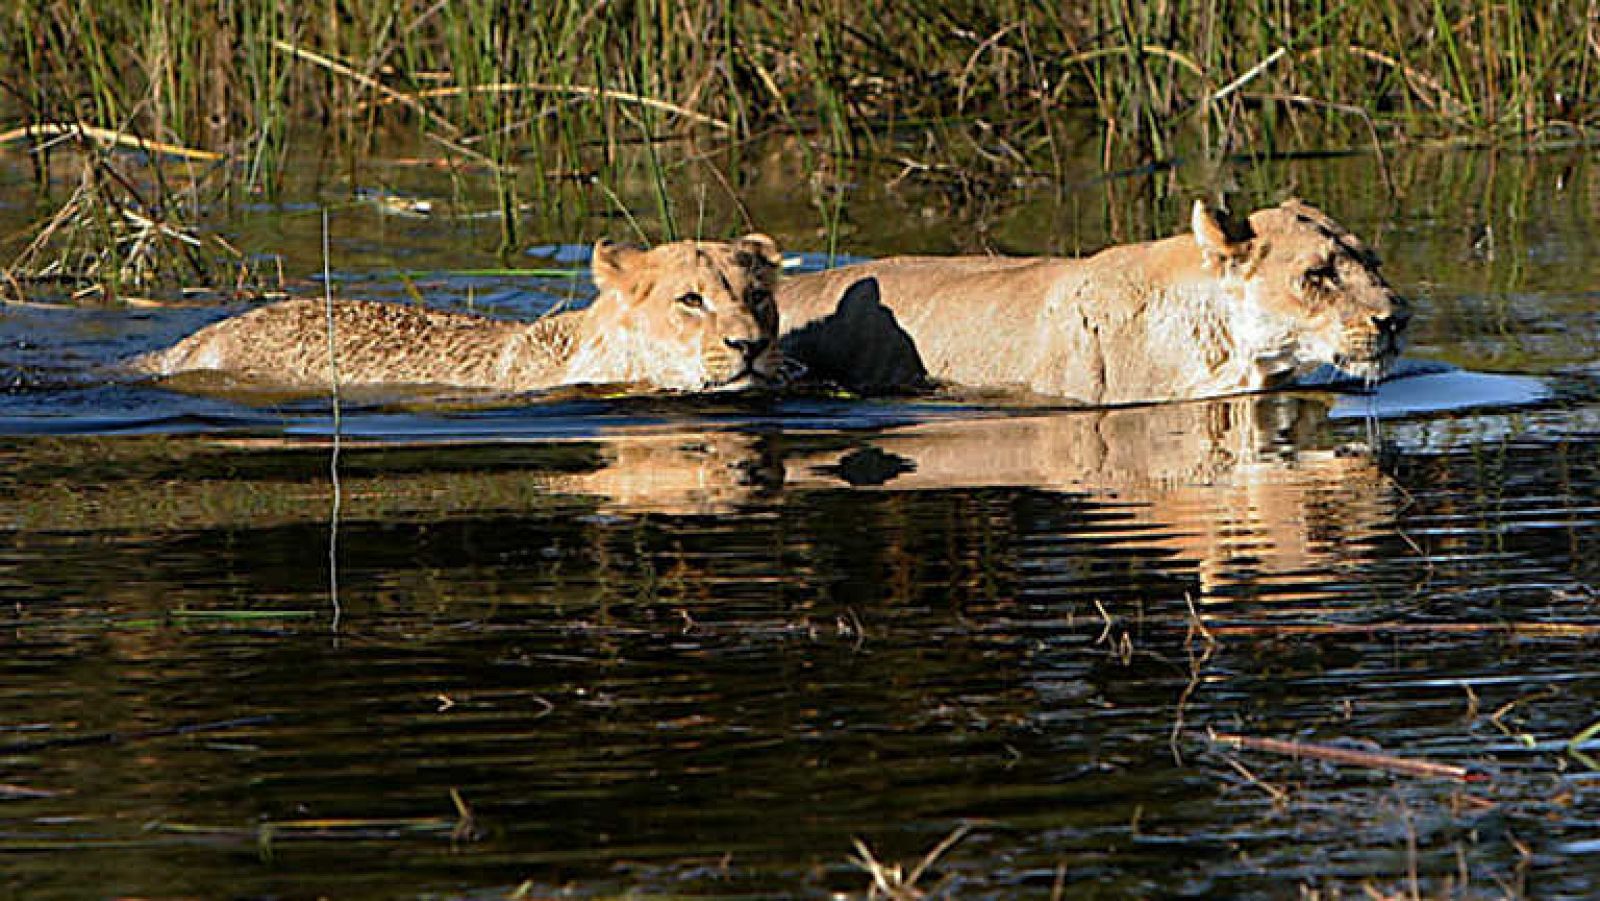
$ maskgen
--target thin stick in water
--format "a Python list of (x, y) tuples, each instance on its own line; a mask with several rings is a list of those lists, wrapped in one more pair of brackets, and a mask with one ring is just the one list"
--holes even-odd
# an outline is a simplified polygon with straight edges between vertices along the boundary
[(330, 394), (332, 413), (332, 439), (330, 461), (330, 475), (332, 490), (328, 552), (329, 574), (329, 594), (332, 611), (330, 631), (338, 634), (342, 612), (338, 594), (338, 560), (337, 549), (338, 527), (341, 510), (342, 494), (338, 468), (341, 443), (341, 411), (339, 387), (339, 373), (336, 346), (336, 329), (331, 284), (328, 213), (327, 208), (322, 208), (322, 245), (324, 292), (330, 380)]
[(1339, 746), (1213, 732), (1210, 736), (1212, 742), (1230, 746), (1286, 755), (1299, 759), (1314, 759), (1333, 763), (1388, 771), (1423, 777), (1440, 778), (1463, 782), (1485, 782), (1490, 780), (1486, 773), (1463, 766), (1436, 763), (1431, 761), (1399, 757), (1384, 753), (1363, 751)]

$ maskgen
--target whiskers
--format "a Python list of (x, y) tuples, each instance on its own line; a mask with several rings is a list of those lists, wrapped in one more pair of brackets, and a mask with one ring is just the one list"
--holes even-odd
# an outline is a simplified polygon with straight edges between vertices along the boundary
[(1394, 357), (1389, 354), (1355, 354), (1341, 352), (1334, 354), (1330, 363), (1334, 369), (1367, 392), (1373, 392), (1379, 383), (1389, 374), (1393, 367)]
[(1346, 335), (1342, 347), (1334, 353), (1331, 362), (1333, 366), (1360, 384), (1363, 389), (1370, 392), (1393, 371), (1400, 353), (1400, 342), (1396, 334), (1388, 331), (1375, 331)]
[(705, 375), (704, 390), (723, 390), (757, 386), (780, 386), (792, 381), (788, 369), (791, 365), (803, 372), (805, 367), (792, 362), (773, 347), (769, 346), (753, 356), (734, 350), (715, 349), (703, 355), (702, 364)]

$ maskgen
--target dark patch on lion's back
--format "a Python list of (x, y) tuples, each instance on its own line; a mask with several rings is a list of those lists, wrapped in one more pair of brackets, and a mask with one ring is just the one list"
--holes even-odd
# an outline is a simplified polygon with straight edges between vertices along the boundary
[(912, 336), (900, 325), (892, 310), (883, 304), (877, 278), (869, 276), (846, 283), (832, 312), (782, 336), (781, 345), (784, 354), (806, 366), (810, 379), (835, 384), (857, 393), (872, 394), (926, 391), (930, 386), (927, 370)]

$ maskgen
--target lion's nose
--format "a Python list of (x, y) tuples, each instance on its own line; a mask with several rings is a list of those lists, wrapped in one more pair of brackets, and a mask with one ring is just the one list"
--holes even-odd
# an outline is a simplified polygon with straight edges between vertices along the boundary
[(1381, 334), (1392, 336), (1398, 336), (1404, 331), (1411, 318), (1409, 312), (1404, 307), (1397, 307), (1387, 316), (1378, 316), (1372, 317), (1372, 324)]
[(764, 338), (746, 339), (725, 338), (725, 343), (730, 347), (740, 352), (745, 360), (755, 360), (769, 345), (769, 339)]

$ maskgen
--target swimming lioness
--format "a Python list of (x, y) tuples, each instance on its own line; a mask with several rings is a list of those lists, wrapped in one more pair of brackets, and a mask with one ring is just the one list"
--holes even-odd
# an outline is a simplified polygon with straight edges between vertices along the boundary
[(1362, 242), (1319, 210), (1295, 200), (1276, 207), (1258, 211), (1233, 231), (1202, 202), (1194, 205), (1190, 232), (1160, 241), (1113, 247), (1087, 258), (897, 257), (786, 279), (779, 292), (783, 350), (817, 376), (859, 391), (914, 390), (933, 384), (979, 389), (1019, 390), (1091, 404), (1119, 404), (1223, 395), (1271, 387), (1319, 364), (1329, 364), (1359, 379), (1381, 378), (1399, 352), (1408, 309), (1378, 273), (1379, 260)]
[[(733, 242), (675, 242), (648, 251), (602, 241), (595, 246), (591, 269), (599, 294), (590, 306), (522, 322), (371, 301), (341, 300), (333, 302), (334, 355), (341, 385), (426, 384), (518, 392), (576, 383), (624, 383), (671, 390), (692, 391), (738, 387), (775, 377), (780, 366), (775, 340), (778, 319), (773, 294), (781, 257), (773, 240), (755, 233)], [(208, 326), (168, 348), (135, 358), (128, 364), (133, 371), (164, 376), (199, 370), (219, 371), (252, 382), (299, 388), (326, 387), (331, 380), (327, 305), (309, 297), (272, 304)]]

